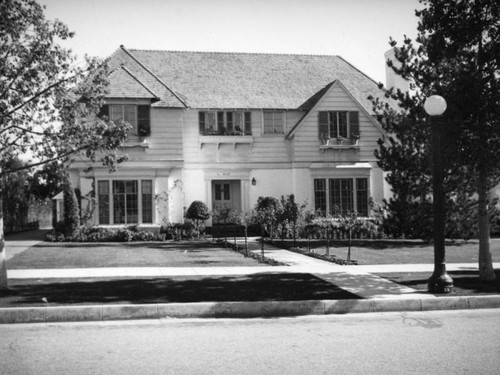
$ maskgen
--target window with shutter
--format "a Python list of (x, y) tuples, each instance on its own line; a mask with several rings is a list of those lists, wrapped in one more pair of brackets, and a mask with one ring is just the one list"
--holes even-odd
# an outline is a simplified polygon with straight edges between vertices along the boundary
[(359, 112), (355, 111), (320, 111), (318, 114), (318, 128), (319, 138), (322, 142), (323, 145), (328, 144), (329, 139), (350, 140), (351, 144), (356, 145), (360, 136), (359, 121)]
[(110, 120), (116, 122), (123, 121), (131, 125), (132, 129), (129, 135), (134, 135), (142, 137), (148, 136), (151, 134), (150, 113), (150, 105), (120, 104), (111, 104), (109, 105), (104, 105), (101, 109), (99, 115), (100, 117), (104, 116), (108, 116)]
[(199, 131), (202, 135), (205, 131), (205, 113), (203, 112), (199, 112)]
[(103, 105), (100, 109), (99, 114), (98, 112), (98, 117), (102, 119), (105, 115), (109, 120), (109, 105)]
[(137, 111), (138, 121), (137, 119), (138, 127), (138, 135), (144, 137), (149, 136), (151, 133), (150, 120), (150, 106), (144, 105), (140, 105), (137, 107)]

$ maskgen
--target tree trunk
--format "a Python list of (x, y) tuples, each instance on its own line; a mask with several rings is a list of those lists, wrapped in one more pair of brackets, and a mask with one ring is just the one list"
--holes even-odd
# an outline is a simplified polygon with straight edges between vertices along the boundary
[(489, 202), (488, 195), (488, 180), (487, 167), (482, 164), (479, 167), (478, 190), (479, 237), (479, 254), (478, 258), (479, 276), (481, 280), (488, 281), (496, 280), (495, 273), (493, 268), (491, 251), (490, 248), (490, 232), (489, 223), (488, 206)]
[(0, 187), (0, 291), (7, 290), (8, 288), (8, 282), (6, 262), (6, 250), (4, 236), (3, 213), (3, 209), (2, 192)]

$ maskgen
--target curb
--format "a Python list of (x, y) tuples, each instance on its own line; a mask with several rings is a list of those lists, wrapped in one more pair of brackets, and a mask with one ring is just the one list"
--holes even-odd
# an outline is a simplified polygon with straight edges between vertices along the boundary
[(94, 321), (105, 321), (147, 319), (218, 318), (235, 318), (284, 317), (308, 315), (321, 315), (378, 312), (390, 312), (479, 309), (500, 308), (500, 295), (485, 296), (441, 297), (430, 299), (370, 299), (328, 300), (284, 301), (230, 302), (173, 303), (165, 304), (145, 304), (62, 306), (0, 308), (0, 324), (29, 323), (48, 323)]

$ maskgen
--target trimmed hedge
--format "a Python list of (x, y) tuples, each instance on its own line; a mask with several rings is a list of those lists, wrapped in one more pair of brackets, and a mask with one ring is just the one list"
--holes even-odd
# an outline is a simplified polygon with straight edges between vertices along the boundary
[(52, 242), (120, 242), (143, 241), (159, 241), (164, 240), (164, 235), (154, 233), (146, 231), (139, 231), (136, 226), (128, 226), (130, 227), (114, 229), (99, 227), (80, 227), (76, 229), (72, 235), (67, 235), (53, 230), (46, 235), (46, 240)]

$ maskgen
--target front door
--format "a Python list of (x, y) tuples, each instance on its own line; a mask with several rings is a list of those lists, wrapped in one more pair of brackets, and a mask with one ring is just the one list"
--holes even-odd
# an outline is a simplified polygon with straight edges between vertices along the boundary
[(216, 180), (212, 182), (212, 197), (214, 216), (214, 224), (227, 224), (230, 220), (230, 211), (239, 213), (241, 209), (241, 202), (240, 181), (236, 180)]
[(214, 182), (214, 208), (231, 207), (231, 198), (232, 194), (231, 189), (231, 184), (226, 182)]

